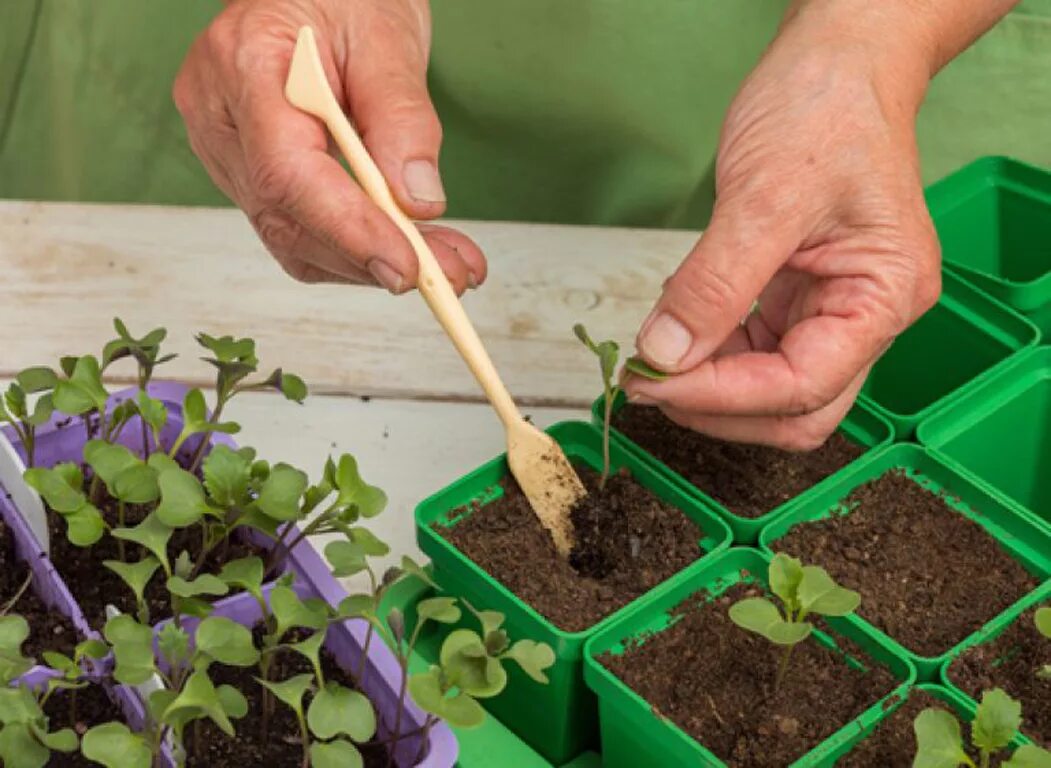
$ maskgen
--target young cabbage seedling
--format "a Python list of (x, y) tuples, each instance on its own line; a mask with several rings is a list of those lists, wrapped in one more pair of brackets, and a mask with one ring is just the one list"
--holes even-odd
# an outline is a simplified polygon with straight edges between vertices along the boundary
[[(918, 745), (913, 768), (990, 768), (993, 759), (1006, 751), (1022, 723), (1021, 704), (998, 688), (983, 693), (971, 730), (971, 746), (980, 758), (977, 763), (968, 755), (957, 718), (945, 710), (934, 708), (924, 709), (913, 722)], [(1019, 747), (1009, 758), (998, 764), (1003, 768), (1051, 768), (1051, 752), (1030, 744)]]
[[(9, 423), (24, 446), (27, 466), (32, 468), (35, 458), (35, 444), (36, 430), (50, 419), (54, 411), (53, 397), (52, 392), (58, 379), (55, 373), (49, 368), (43, 366), (28, 368), (18, 373), (0, 400), (0, 422)], [(31, 408), (27, 397), (32, 394), (39, 395)]]
[(621, 390), (619, 382), (626, 371), (651, 379), (663, 379), (667, 375), (654, 369), (638, 356), (628, 358), (619, 377), (616, 370), (619, 359), (619, 345), (611, 340), (596, 342), (592, 340), (584, 326), (578, 323), (573, 328), (575, 334), (582, 344), (598, 357), (603, 387), (604, 416), (603, 421), (603, 470), (600, 481), (600, 488), (604, 489), (610, 473), (610, 433), (613, 404)]
[(771, 561), (768, 571), (769, 586), (774, 595), (780, 600), (781, 608), (768, 598), (754, 597), (742, 599), (729, 608), (729, 617), (739, 627), (764, 637), (772, 643), (783, 648), (774, 687), (778, 691), (785, 679), (793, 648), (812, 634), (813, 624), (806, 619), (811, 615), (830, 616), (845, 616), (855, 611), (860, 603), (860, 594), (839, 586), (823, 568), (811, 565), (804, 566), (798, 559), (779, 553)]
[[(1051, 607), (1044, 606), (1038, 609), (1035, 614), (1034, 623), (1039, 633), (1045, 637), (1051, 639)], [(1037, 672), (1037, 676), (1045, 680), (1051, 680), (1051, 664), (1045, 664)]]

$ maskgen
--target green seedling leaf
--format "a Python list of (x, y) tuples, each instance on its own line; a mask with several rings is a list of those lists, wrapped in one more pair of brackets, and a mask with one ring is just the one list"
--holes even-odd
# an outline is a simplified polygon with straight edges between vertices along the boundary
[(20, 723), (30, 724), (39, 720), (43, 717), (43, 712), (33, 693), (25, 686), (0, 688), (0, 724)]
[(423, 567), (418, 564), (410, 556), (404, 555), (401, 561), (401, 570), (405, 573), (415, 577), (433, 588), (438, 589), (438, 586)]
[(149, 680), (156, 671), (153, 649), (153, 636), (150, 628), (137, 622), (130, 616), (122, 614), (107, 620), (103, 633), (107, 641), (112, 646), (116, 663), (114, 678), (119, 682), (131, 685), (139, 685)]
[(316, 742), (310, 745), (310, 759), (312, 768), (360, 768), (364, 765), (362, 756), (356, 747), (347, 741), (341, 739), (330, 742)]
[(380, 514), (387, 505), (387, 496), (382, 490), (365, 482), (360, 475), (356, 459), (351, 454), (343, 454), (336, 465), (332, 482), (337, 491), (337, 503), (352, 513), (348, 518), (351, 522), (358, 516), (370, 518)]
[(308, 479), (305, 473), (287, 464), (280, 463), (273, 466), (268, 477), (263, 483), (255, 506), (266, 516), (280, 522), (289, 522), (301, 519), (299, 503), (308, 484)]
[(804, 614), (816, 614), (824, 616), (845, 616), (855, 611), (860, 604), (861, 598), (857, 592), (840, 587), (824, 569), (817, 566), (804, 566), (803, 577), (798, 586), (799, 603)]
[(183, 689), (165, 710), (163, 717), (167, 723), (173, 720), (185, 722), (203, 716), (210, 718), (226, 735), (233, 737), (235, 732), (217, 691), (205, 670), (199, 668), (190, 675)]
[(227, 594), (229, 590), (228, 585), (216, 576), (208, 574), (203, 574), (190, 581), (178, 576), (171, 576), (167, 582), (167, 589), (176, 596), (184, 598), (191, 598), (201, 596), (221, 596)]
[(753, 597), (744, 599), (732, 605), (729, 611), (729, 618), (741, 628), (759, 635), (778, 645), (795, 645), (808, 637), (814, 628), (807, 622), (786, 622), (777, 607), (770, 601), (764, 598)]
[(639, 356), (631, 356), (625, 360), (624, 368), (630, 373), (651, 380), (659, 381), (668, 378), (669, 374), (654, 368)]
[(619, 345), (612, 341), (593, 342), (584, 326), (578, 323), (573, 328), (575, 334), (583, 345), (599, 358), (602, 377), (608, 388), (615, 375), (617, 362), (619, 357)]
[(323, 673), (320, 658), (320, 650), (325, 639), (326, 632), (323, 630), (318, 630), (300, 642), (288, 645), (288, 649), (300, 654), (311, 662), (318, 680), (323, 680)]
[(175, 469), (182, 469), (176, 460), (164, 453), (158, 452), (151, 454), (147, 461), (147, 465), (159, 474), (165, 471)]
[(190, 658), (189, 637), (186, 631), (172, 623), (165, 623), (158, 633), (157, 640), (157, 649), (170, 666), (178, 666)]
[(129, 587), (135, 595), (137, 604), (141, 605), (144, 601), (145, 589), (160, 565), (159, 561), (153, 556), (148, 556), (136, 563), (126, 563), (121, 561), (107, 560), (103, 562), (104, 567), (116, 573)]
[(1047, 638), (1051, 638), (1051, 607), (1040, 607), (1035, 614), (1035, 624), (1039, 632)]
[(552, 666), (556, 659), (553, 649), (548, 644), (526, 639), (515, 642), (505, 656), (515, 661), (528, 676), (538, 683), (547, 684), (549, 680), (544, 671)]
[(428, 672), (412, 675), (409, 680), (408, 687), (412, 699), (420, 708), (445, 720), (452, 726), (462, 728), (473, 728), (483, 724), (485, 717), (485, 710), (472, 698), (461, 690), (449, 696), (442, 682), (442, 673), (440, 667), (432, 666)]
[(61, 653), (50, 651), (43, 651), (42, 657), (45, 664), (50, 668), (61, 673), (66, 679), (77, 679), (82, 675), (82, 671), (75, 661), (67, 656)]
[(152, 752), (145, 738), (141, 735), (133, 732), (123, 723), (111, 722), (90, 728), (84, 735), (81, 747), (82, 752), (85, 757), (108, 768), (150, 768), (152, 761)]
[(972, 727), (972, 742), (977, 747), (992, 753), (1004, 748), (1011, 742), (1022, 723), (1021, 704), (1001, 689), (997, 688), (983, 693)]
[(420, 620), (431, 620), (444, 624), (453, 624), (461, 619), (461, 611), (457, 604), (457, 599), (449, 597), (435, 597), (422, 600), (417, 604), (417, 612)]
[(317, 602), (308, 602), (301, 600), (293, 590), (286, 586), (275, 586), (271, 592), (270, 597), (270, 607), (277, 624), (277, 637), (283, 637), (286, 632), (293, 628), (301, 628), (319, 630), (327, 625), (327, 611), (319, 606)]
[(913, 764), (914, 768), (957, 768), (961, 765), (974, 765), (964, 750), (960, 726), (955, 717), (944, 710), (931, 708), (923, 710), (913, 723), (917, 741), (917, 752)]
[(150, 397), (145, 391), (141, 390), (136, 394), (135, 401), (136, 407), (140, 416), (147, 425), (155, 434), (159, 434), (167, 424), (168, 418), (168, 410), (163, 401)]
[(160, 494), (157, 471), (142, 463), (138, 463), (125, 469), (116, 476), (113, 485), (110, 489), (113, 496), (126, 503), (135, 504), (147, 504), (156, 501)]
[(287, 399), (298, 403), (302, 403), (308, 395), (308, 389), (303, 379), (296, 375), (282, 372), (280, 378), (279, 388)]
[(98, 361), (94, 356), (87, 355), (76, 359), (68, 379), (58, 381), (55, 385), (52, 398), (56, 409), (68, 415), (81, 415), (94, 410), (104, 412), (107, 404), (108, 394), (101, 380), (101, 373)]
[(110, 649), (105, 643), (100, 640), (94, 639), (88, 639), (78, 644), (75, 649), (75, 654), (77, 658), (81, 658), (102, 659), (108, 655)]
[(44, 366), (37, 366), (24, 369), (16, 375), (16, 382), (25, 393), (37, 393), (53, 389), (59, 379), (51, 368)]
[(251, 468), (251, 457), (221, 444), (215, 446), (204, 460), (202, 466), (205, 486), (209, 494), (216, 503), (222, 506), (238, 505), (247, 503)]
[(217, 687), (216, 691), (221, 705), (227, 716), (232, 719), (240, 719), (246, 716), (249, 710), (249, 705), (247, 700), (243, 694), (236, 688), (228, 684), (224, 684)]
[(326, 544), (324, 552), (326, 558), (332, 567), (334, 576), (339, 578), (352, 576), (367, 569), (367, 560), (360, 546), (348, 541), (337, 540)]
[(470, 630), (458, 629), (448, 635), (442, 645), (440, 652), (440, 665), (446, 677), (465, 693), (474, 698), (486, 698), (494, 696), (501, 692), (506, 685), (507, 675), (499, 660), (488, 656), (484, 644), (478, 634)]
[(44, 394), (36, 401), (33, 412), (27, 419), (28, 423), (34, 427), (40, 427), (50, 420), (55, 410), (52, 395), (48, 394)]
[(0, 729), (0, 761), (7, 768), (43, 768), (50, 759), (50, 751), (35, 738), (30, 723), (11, 723)]
[(778, 552), (773, 558), (769, 566), (769, 582), (771, 591), (784, 603), (788, 610), (793, 612), (798, 610), (799, 604), (798, 590), (804, 574), (802, 563), (797, 559)]
[(105, 530), (105, 523), (98, 509), (87, 503), (73, 513), (62, 515), (67, 525), (67, 537), (72, 544), (81, 547), (88, 547), (99, 541)]
[(378, 604), (375, 595), (364, 593), (350, 595), (343, 599), (339, 604), (337, 611), (339, 618), (375, 618), (378, 608)]
[(242, 625), (223, 617), (212, 616), (203, 620), (198, 627), (195, 638), (197, 649), (223, 664), (240, 667), (247, 667), (256, 664), (259, 659), (259, 653), (254, 644), (251, 631)]
[(218, 576), (220, 580), (232, 588), (245, 590), (257, 598), (262, 597), (262, 584), (264, 576), (264, 565), (261, 558), (254, 555), (225, 563)]
[(274, 682), (256, 678), (257, 682), (273, 693), (275, 697), (299, 715), (303, 715), (303, 698), (312, 685), (315, 677), (311, 674), (300, 674), (283, 681)]
[(25, 471), (23, 477), (27, 484), (41, 495), (48, 505), (57, 513), (63, 515), (74, 513), (88, 502), (83, 492), (83, 476), (79, 468), (73, 463), (63, 463), (50, 468), (34, 467)]
[(86, 463), (91, 466), (94, 471), (112, 492), (115, 479), (124, 470), (137, 464), (142, 464), (141, 460), (123, 445), (110, 443), (103, 440), (94, 439), (88, 441), (83, 447), (83, 456)]
[(358, 526), (346, 528), (345, 532), (350, 538), (353, 544), (358, 547), (364, 555), (372, 557), (382, 557), (390, 554), (390, 549), (389, 545), (381, 540), (366, 528)]
[(1021, 746), (1007, 761), (1003, 762), (1001, 768), (1051, 768), (1051, 752), (1035, 745), (1029, 744)]
[(79, 745), (79, 741), (75, 732), (70, 728), (64, 728), (57, 731), (49, 732), (34, 724), (31, 728), (34, 735), (40, 743), (52, 752), (69, 753), (75, 751)]
[(22, 645), (29, 636), (29, 628), (25, 619), (21, 616), (14, 614), (0, 616), (0, 686), (5, 685), (15, 678), (29, 671), (33, 664), (33, 660), (22, 655)]
[(158, 481), (161, 500), (154, 513), (160, 522), (172, 528), (183, 528), (198, 522), (206, 514), (214, 513), (212, 507), (208, 504), (204, 489), (198, 479), (192, 474), (180, 468), (162, 470), (158, 476)]
[(146, 517), (137, 525), (131, 528), (117, 528), (112, 531), (112, 535), (123, 540), (135, 542), (155, 555), (167, 574), (171, 572), (167, 551), (167, 546), (174, 529), (162, 522), (155, 511)]
[(372, 738), (376, 731), (376, 715), (368, 698), (360, 692), (351, 690), (333, 682), (328, 682), (313, 698), (307, 711), (307, 721), (312, 734), (323, 740), (328, 740), (340, 735), (346, 735), (355, 742), (362, 743)]
[(249, 363), (254, 367), (257, 361), (255, 354), (255, 341), (249, 338), (236, 339), (231, 336), (213, 337), (204, 333), (200, 333), (195, 337), (199, 344), (213, 353), (216, 361), (222, 363), (244, 362)]

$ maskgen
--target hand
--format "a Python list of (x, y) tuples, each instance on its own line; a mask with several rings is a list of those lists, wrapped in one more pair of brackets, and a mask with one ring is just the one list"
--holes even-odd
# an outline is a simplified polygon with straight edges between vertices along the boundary
[(672, 277), (637, 338), (640, 353), (655, 367), (676, 374), (659, 383), (629, 376), (625, 387), (633, 401), (657, 405), (676, 423), (726, 439), (805, 451), (819, 446), (846, 415), (875, 360), (902, 331), (935, 303), (940, 292), (940, 252), (925, 205), (918, 167), (913, 121), (932, 69), (917, 50), (896, 48), (896, 32), (861, 34), (844, 18), (829, 18), (816, 3), (790, 18), (735, 100), (727, 115), (717, 161), (717, 200), (709, 228)]
[[(407, 240), (356, 184), (335, 158), (322, 123), (290, 106), (282, 93), (299, 27), (312, 25), (328, 77), (343, 108), (350, 115), (404, 210), (415, 219), (434, 219), (445, 210), (445, 197), (437, 167), (441, 128), (427, 92), (425, 76), (430, 44), (430, 20), (427, 0), (233, 0), (194, 43), (174, 84), (173, 97), (186, 123), (192, 147), (215, 182), (247, 215), (266, 246), (289, 275), (304, 282), (378, 283), (397, 294), (415, 286), (418, 262)], [(463, 234), (446, 227), (420, 227), (457, 293), (480, 284), (486, 276), (486, 262), (478, 247)]]

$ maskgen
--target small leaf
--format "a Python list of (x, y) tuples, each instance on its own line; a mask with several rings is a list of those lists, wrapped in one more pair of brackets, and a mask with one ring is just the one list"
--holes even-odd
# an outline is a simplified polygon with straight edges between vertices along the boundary
[(23, 370), (16, 375), (16, 380), (20, 387), (27, 393), (36, 393), (51, 389), (58, 383), (58, 377), (51, 368), (42, 366), (28, 368)]
[(659, 381), (668, 378), (669, 374), (654, 368), (648, 364), (645, 360), (638, 356), (631, 356), (625, 362), (625, 367), (628, 372), (642, 377), (651, 380)]
[(54, 412), (53, 397), (49, 394), (43, 394), (37, 401), (34, 407), (33, 413), (29, 416), (28, 421), (33, 427), (40, 427), (50, 420)]
[(1051, 638), (1051, 607), (1045, 607), (1038, 608), (1035, 614), (1035, 624), (1039, 632), (1047, 638)]
[(121, 561), (109, 560), (103, 561), (103, 566), (117, 574), (132, 590), (136, 598), (136, 602), (141, 604), (144, 600), (145, 589), (160, 565), (159, 561), (154, 556), (148, 556), (136, 563), (126, 563)]
[(202, 463), (204, 482), (208, 492), (218, 505), (227, 506), (243, 503), (247, 501), (251, 466), (251, 459), (227, 446), (219, 444), (214, 447)]
[(549, 683), (544, 671), (553, 665), (556, 659), (553, 649), (548, 644), (526, 639), (516, 641), (507, 653), (507, 657), (515, 660), (526, 674), (538, 683), (544, 684)]
[(845, 616), (855, 611), (860, 604), (861, 598), (857, 592), (840, 587), (823, 568), (816, 566), (804, 566), (803, 577), (799, 583), (798, 594), (801, 608), (806, 613), (812, 613), (824, 616)]
[(223, 567), (218, 575), (219, 579), (231, 587), (245, 590), (253, 595), (258, 596), (262, 594), (262, 584), (264, 576), (264, 565), (260, 557), (250, 556), (227, 562)]
[(33, 735), (31, 725), (26, 723), (13, 723), (0, 729), (0, 762), (7, 768), (41, 768), (48, 762), (50, 755), (49, 750), (41, 744)]
[(733, 622), (743, 629), (760, 635), (778, 645), (794, 645), (805, 639), (811, 634), (813, 627), (807, 622), (786, 622), (774, 604), (765, 598), (746, 598), (732, 605), (729, 611), (729, 616)]
[(88, 547), (99, 541), (105, 530), (105, 524), (100, 512), (93, 505), (86, 503), (72, 513), (62, 515), (67, 525), (67, 537), (72, 544), (81, 547)]
[(166, 426), (168, 418), (167, 408), (163, 401), (151, 397), (144, 391), (140, 390), (136, 395), (135, 402), (139, 415), (154, 432), (158, 433)]
[(337, 740), (330, 742), (315, 742), (310, 745), (310, 759), (312, 768), (360, 768), (364, 765), (362, 756), (355, 746), (344, 740)]
[(320, 679), (322, 678), (322, 668), (320, 658), (320, 650), (325, 639), (326, 634), (324, 630), (320, 630), (315, 632), (300, 642), (289, 644), (288, 649), (298, 653), (310, 661), (315, 671), (315, 675)]
[(83, 490), (83, 477), (78, 467), (71, 463), (63, 463), (49, 469), (38, 467), (27, 469), (22, 476), (29, 486), (38, 492), (55, 512), (65, 515), (75, 512), (87, 502)]
[(161, 521), (155, 511), (147, 516), (137, 525), (131, 528), (117, 528), (112, 531), (112, 535), (118, 538), (137, 543), (155, 555), (167, 573), (171, 570), (167, 553), (167, 546), (173, 532), (173, 529)]
[(597, 345), (597, 353), (600, 363), (601, 374), (604, 382), (612, 382), (616, 372), (616, 368), (619, 357), (619, 345), (612, 341), (603, 341)]
[(351, 454), (345, 454), (340, 457), (334, 473), (333, 483), (338, 491), (337, 501), (362, 517), (369, 518), (376, 516), (385, 508), (388, 500), (386, 494), (380, 489), (365, 483), (360, 474), (356, 460)]
[(435, 597), (422, 600), (417, 603), (417, 612), (420, 620), (431, 620), (445, 624), (453, 624), (461, 619), (461, 611), (457, 604), (457, 599), (449, 597)]
[(272, 467), (269, 475), (261, 487), (256, 505), (267, 517), (282, 522), (297, 521), (300, 517), (299, 502), (309, 482), (306, 474), (288, 464), (280, 463)]
[(931, 708), (921, 712), (914, 722), (914, 729), (917, 741), (917, 752), (913, 764), (914, 768), (957, 768), (961, 765), (973, 765), (964, 751), (959, 723), (951, 714), (943, 710)]
[(234, 719), (240, 719), (246, 716), (249, 710), (249, 705), (247, 700), (243, 694), (236, 688), (228, 684), (224, 684), (217, 687), (216, 692), (222, 707), (228, 717)]
[(275, 586), (271, 592), (270, 597), (270, 607), (278, 626), (278, 638), (282, 637), (290, 628), (301, 628), (319, 630), (327, 624), (327, 616), (324, 610), (319, 609), (314, 603), (308, 603), (300, 599), (292, 589), (286, 586)]
[(78, 657), (84, 657), (98, 660), (107, 656), (110, 650), (108, 646), (100, 640), (94, 639), (89, 639), (79, 643), (76, 647), (75, 652)]
[(94, 410), (105, 411), (108, 395), (101, 381), (101, 374), (98, 360), (93, 356), (87, 356), (77, 358), (67, 380), (61, 380), (56, 383), (53, 394), (53, 401), (56, 409), (69, 415), (81, 415)]
[(1036, 745), (1028, 744), (1020, 747), (1014, 753), (1011, 758), (1002, 764), (1001, 768), (1051, 768), (1051, 752)]
[(190, 581), (178, 576), (173, 576), (167, 580), (167, 589), (173, 594), (180, 597), (187, 598), (202, 596), (221, 596), (227, 594), (229, 590), (228, 585), (217, 577), (209, 574), (203, 574)]
[(22, 655), (22, 645), (29, 636), (29, 628), (25, 618), (16, 614), (0, 615), (0, 686), (8, 683), (15, 678), (29, 671), (33, 664), (33, 660)]
[(413, 700), (421, 709), (444, 719), (452, 726), (462, 728), (472, 728), (481, 725), (485, 718), (485, 711), (476, 701), (462, 691), (452, 696), (447, 696), (443, 690), (440, 667), (432, 666), (427, 672), (415, 674), (409, 678), (408, 689)]
[(354, 545), (358, 546), (365, 556), (375, 557), (382, 557), (390, 554), (390, 547), (369, 530), (363, 527), (351, 527), (346, 530)]
[(423, 567), (418, 564), (410, 557), (406, 555), (401, 559), (401, 569), (406, 573), (414, 576), (433, 588), (438, 589), (438, 586)]
[(793, 612), (799, 609), (798, 589), (803, 577), (803, 568), (800, 560), (778, 552), (772, 559), (769, 566), (769, 582), (771, 591)]
[(976, 747), (993, 753), (1007, 746), (1014, 737), (1022, 722), (1021, 704), (1001, 689), (997, 688), (983, 692), (972, 727), (972, 741)]
[(158, 476), (158, 482), (161, 500), (154, 513), (159, 521), (172, 528), (180, 528), (187, 527), (199, 521), (203, 515), (211, 511), (206, 499), (204, 489), (198, 479), (190, 473), (180, 468), (162, 470)]
[(362, 593), (350, 595), (342, 600), (339, 604), (338, 609), (338, 615), (342, 618), (365, 618), (374, 617), (378, 608), (376, 599), (372, 594)]
[(356, 742), (361, 743), (370, 739), (376, 732), (376, 716), (371, 703), (362, 693), (348, 689), (333, 682), (329, 682), (315, 695), (308, 708), (307, 719), (310, 730), (318, 738), (328, 740), (340, 735), (346, 735)]
[(324, 553), (333, 570), (333, 574), (337, 579), (352, 576), (367, 569), (367, 560), (360, 546), (348, 541), (337, 540), (328, 543), (325, 547)]
[(212, 682), (204, 670), (199, 669), (191, 674), (179, 695), (173, 700), (164, 713), (165, 721), (186, 716), (195, 717), (198, 712), (208, 717), (226, 734), (232, 737), (236, 733), (226, 713), (219, 695)]
[(139, 685), (150, 679), (156, 670), (153, 649), (153, 636), (150, 628), (138, 623), (131, 616), (120, 614), (108, 620), (103, 631), (104, 636), (113, 648), (116, 664), (114, 678), (119, 682), (131, 685)]
[(172, 623), (165, 623), (158, 633), (157, 642), (158, 650), (170, 666), (178, 666), (189, 658), (189, 637), (186, 631)]
[(581, 343), (590, 350), (594, 352), (596, 348), (583, 324), (578, 323), (573, 326), (573, 332)]
[(259, 660), (259, 653), (254, 644), (251, 631), (242, 625), (223, 617), (212, 616), (203, 620), (197, 630), (195, 638), (197, 649), (223, 664), (240, 667), (249, 667)]
[(481, 638), (474, 631), (459, 629), (450, 633), (444, 640), (439, 654), (441, 667), (447, 678), (463, 691), (472, 697), (483, 698), (494, 696), (501, 692), (506, 685), (506, 673), (499, 661), (487, 655)]
[(272, 692), (276, 698), (294, 711), (298, 716), (303, 713), (302, 701), (305, 694), (312, 686), (314, 678), (313, 674), (300, 674), (286, 680), (278, 682), (267, 681), (257, 678), (257, 682)]
[(116, 476), (110, 489), (113, 496), (122, 501), (132, 504), (147, 504), (156, 501), (160, 494), (157, 472), (145, 464), (140, 462), (125, 469)]
[(112, 491), (115, 478), (124, 470), (141, 462), (139, 458), (123, 445), (111, 443), (103, 440), (94, 439), (88, 441), (83, 447), (83, 456), (86, 463), (91, 466), (95, 473), (108, 487)]

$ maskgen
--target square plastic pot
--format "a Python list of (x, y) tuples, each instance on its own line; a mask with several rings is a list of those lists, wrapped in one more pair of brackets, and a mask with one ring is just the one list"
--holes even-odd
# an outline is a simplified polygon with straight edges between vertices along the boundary
[[(753, 545), (757, 542), (761, 529), (779, 514), (801, 502), (827, 484), (833, 482), (835, 477), (857, 462), (863, 461), (876, 450), (890, 444), (894, 436), (894, 430), (890, 423), (865, 402), (857, 402), (839, 426), (839, 432), (853, 443), (866, 449), (864, 454), (850, 464), (816, 484), (799, 495), (755, 518), (744, 517), (736, 514), (616, 428), (611, 427), (611, 438), (639, 457), (659, 474), (685, 490), (690, 495), (717, 511), (731, 528), (734, 545)], [(596, 427), (601, 430), (604, 422), (605, 396), (601, 396), (593, 402), (591, 410), (592, 420)], [(622, 391), (615, 399), (612, 413), (616, 415), (625, 405), (625, 397)]]
[[(421, 503), (415, 511), (419, 547), (432, 559), (434, 578), (446, 593), (466, 599), (478, 608), (501, 611), (506, 617), (505, 628), (512, 639), (530, 639), (549, 643), (556, 655), (555, 665), (547, 671), (550, 683), (539, 687), (518, 670), (512, 667), (506, 691), (484, 702), (487, 709), (551, 763), (562, 764), (595, 744), (597, 739), (597, 713), (595, 699), (583, 682), (583, 646), (589, 637), (611, 623), (632, 605), (646, 601), (665, 587), (661, 585), (585, 631), (564, 632), (475, 564), (431, 526), (453, 527), (473, 503), (486, 504), (503, 494), (498, 485), (509, 473), (505, 455), (492, 460)], [(614, 469), (628, 468), (637, 482), (699, 524), (706, 535), (700, 544), (706, 554), (728, 547), (731, 536), (728, 526), (717, 514), (620, 445), (614, 442), (611, 446), (611, 464)], [(570, 458), (600, 471), (602, 465), (602, 434), (591, 425), (580, 422), (562, 422), (548, 430)]]
[[(912, 480), (933, 491), (945, 491), (945, 502), (958, 513), (982, 527), (997, 544), (1030, 573), (1042, 581), (1051, 576), (1051, 536), (1032, 516), (1009, 507), (973, 479), (960, 473), (920, 446), (903, 444), (884, 449), (871, 462), (859, 466), (803, 505), (778, 517), (760, 535), (760, 547), (770, 555), (778, 551), (778, 541), (794, 527), (834, 516), (852, 513), (842, 502), (856, 487), (894, 469), (904, 469)], [(907, 658), (916, 666), (920, 682), (935, 682), (946, 659), (978, 641), (981, 628), (936, 656), (923, 656), (905, 647), (873, 625), (868, 626), (899, 654)], [(996, 621), (1002, 614), (987, 617), (982, 627)], [(858, 618), (863, 622), (864, 600)], [(869, 543), (859, 541), (858, 546), (864, 549)], [(1021, 603), (1027, 598), (1023, 594), (1015, 603)]]
[(1030, 321), (946, 269), (943, 273), (943, 291), (938, 303), (898, 337), (873, 367), (862, 389), (862, 396), (893, 425), (897, 440), (911, 440), (919, 423), (933, 411), (970, 390), (1004, 366), (1014, 354), (1038, 343), (1039, 331)]
[(1051, 443), (1048, 439), (1048, 426), (1051, 415), (1051, 348), (1041, 347), (1023, 356), (1003, 372), (932, 416), (919, 427), (918, 438), (939, 456), (970, 473), (1051, 526)]
[[(586, 646), (585, 676), (588, 686), (598, 694), (604, 768), (635, 768), (639, 766), (701, 766), (726, 768), (723, 761), (669, 720), (654, 714), (652, 706), (597, 660), (603, 653), (621, 654), (629, 642), (644, 642), (671, 625), (670, 611), (700, 591), (716, 596), (742, 581), (765, 581), (769, 562), (767, 554), (748, 548), (734, 548), (693, 566), (677, 576), (666, 591), (642, 604), (637, 604), (593, 636)], [(790, 768), (817, 766), (858, 731), (877, 721), (884, 711), (885, 702), (904, 695), (915, 680), (915, 669), (891, 644), (854, 617), (827, 620), (833, 634), (817, 632), (812, 636), (827, 647), (837, 649), (835, 637), (840, 636), (852, 641), (873, 661), (884, 664), (899, 682), (899, 686), (876, 701), (855, 720), (842, 724), (837, 731), (794, 762)]]
[(1034, 320), (1045, 334), (1051, 329), (1046, 323), (1051, 305), (1051, 172), (1006, 157), (986, 157), (973, 162), (931, 186), (927, 193), (928, 205), (940, 239), (945, 262), (978, 287)]
[[(452, 727), (452, 731), (459, 745), (458, 768), (601, 768), (601, 761), (597, 753), (590, 751), (582, 753), (567, 764), (555, 764), (543, 757), (493, 715), (489, 714), (479, 727), (463, 729)], [(396, 608), (405, 616), (406, 634), (411, 636), (417, 623), (416, 604), (439, 593), (418, 579), (405, 579), (397, 583), (386, 592), (381, 605), (380, 615), (387, 615), (391, 608)], [(423, 672), (438, 661), (442, 641), (456, 627), (448, 627), (431, 622), (420, 633), (410, 660), (410, 673)], [(462, 625), (477, 630), (478, 624), (472, 619), (463, 621)]]

